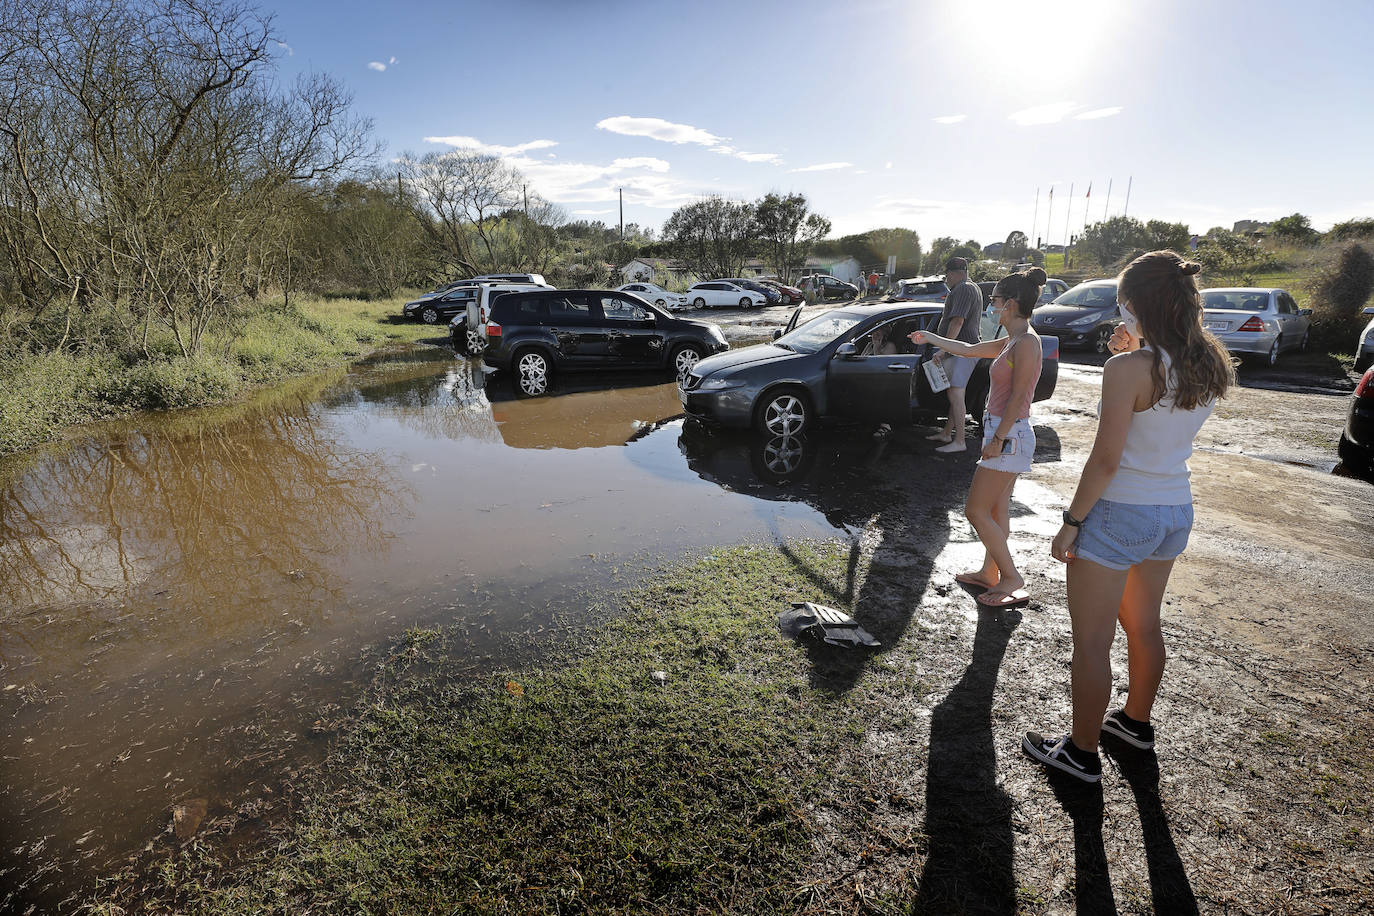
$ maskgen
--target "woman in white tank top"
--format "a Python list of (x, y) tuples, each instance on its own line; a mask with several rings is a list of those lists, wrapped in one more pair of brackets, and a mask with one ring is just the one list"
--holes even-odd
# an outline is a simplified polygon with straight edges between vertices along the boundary
[[(1023, 738), (1023, 750), (1032, 758), (1092, 783), (1101, 778), (1098, 740), (1102, 731), (1140, 750), (1155, 746), (1151, 712), (1166, 663), (1159, 613), (1173, 563), (1186, 545), (1194, 517), (1187, 462), (1198, 430), (1235, 379), (1231, 359), (1219, 341), (1202, 327), (1202, 302), (1194, 278), (1200, 267), (1171, 251), (1155, 251), (1134, 260), (1118, 278), (1118, 298), (1123, 320), (1112, 340), (1113, 357), (1104, 368), (1099, 424), (1095, 442), (1051, 550), (1056, 559), (1068, 564), (1067, 588), (1074, 643), (1072, 666), (1072, 733), (1051, 739), (1032, 731)], [(1124, 707), (1104, 717), (1112, 688), (1110, 652), (1118, 620), (1127, 635), (1129, 690)]]

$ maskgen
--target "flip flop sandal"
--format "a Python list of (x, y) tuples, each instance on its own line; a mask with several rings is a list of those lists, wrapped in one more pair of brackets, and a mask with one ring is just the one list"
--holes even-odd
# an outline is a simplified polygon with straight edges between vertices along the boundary
[(979, 594), (975, 599), (980, 606), (995, 609), (1019, 608), (1028, 605), (1031, 599), (1028, 592), (1022, 588), (1009, 592), (994, 589)]
[(955, 581), (960, 584), (982, 589), (987, 590), (993, 588), (993, 585), (982, 579), (970, 574), (961, 573), (954, 576)]

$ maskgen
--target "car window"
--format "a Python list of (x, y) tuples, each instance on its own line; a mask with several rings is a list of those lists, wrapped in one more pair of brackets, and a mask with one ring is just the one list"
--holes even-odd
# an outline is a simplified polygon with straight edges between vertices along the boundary
[(774, 343), (801, 353), (813, 353), (843, 335), (864, 319), (860, 316), (843, 312), (827, 312), (779, 339)]
[(919, 323), (909, 317), (884, 323), (857, 338), (854, 342), (860, 354), (866, 356), (902, 354), (914, 354), (918, 348), (909, 338), (910, 333), (920, 328)]
[(499, 323), (520, 324), (538, 324), (544, 313), (544, 301), (540, 297), (507, 295), (500, 298), (493, 308), (493, 319)]
[(591, 309), (591, 303), (583, 297), (573, 296), (554, 296), (547, 299), (547, 311), (550, 321), (579, 320), (590, 320), (592, 314)]
[(1269, 296), (1251, 291), (1203, 291), (1203, 308), (1224, 309), (1259, 312), (1265, 310)]
[(1116, 284), (1096, 286), (1080, 285), (1064, 293), (1058, 298), (1054, 300), (1054, 305), (1066, 305), (1089, 308), (1106, 308), (1116, 305)]
[(639, 305), (625, 298), (610, 296), (601, 296), (600, 303), (603, 315), (606, 319), (627, 321), (632, 320), (645, 320), (649, 317), (647, 311)]

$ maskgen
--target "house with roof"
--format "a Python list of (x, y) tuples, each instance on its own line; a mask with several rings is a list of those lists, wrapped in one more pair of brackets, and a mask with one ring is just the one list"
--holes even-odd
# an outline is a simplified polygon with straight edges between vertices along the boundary
[(637, 257), (632, 259), (619, 269), (624, 283), (641, 282), (652, 282), (671, 289), (684, 289), (699, 280), (687, 267), (684, 263), (676, 259), (647, 257)]

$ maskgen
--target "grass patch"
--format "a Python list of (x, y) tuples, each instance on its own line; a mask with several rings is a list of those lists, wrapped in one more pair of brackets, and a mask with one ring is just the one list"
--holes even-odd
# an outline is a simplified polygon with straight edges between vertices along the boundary
[(233, 328), (209, 333), (198, 357), (182, 357), (170, 337), (150, 340), (150, 355), (109, 352), (51, 353), (12, 356), (0, 361), (0, 455), (24, 450), (59, 437), (67, 427), (144, 410), (165, 410), (225, 403), (256, 386), (346, 363), (386, 343), (421, 340), (439, 335), (435, 328), (396, 320), (404, 297), (385, 301), (301, 299), (287, 307), (278, 304), (247, 316)]
[(229, 868), (195, 845), (168, 858), (141, 885), (143, 910), (223, 914), (302, 911), (391, 913), (662, 912), (770, 913), (790, 910), (814, 848), (807, 803), (858, 729), (856, 701), (823, 695), (810, 686), (806, 649), (780, 638), (775, 615), (786, 599), (829, 600), (823, 590), (846, 581), (847, 552), (834, 544), (797, 548), (804, 571), (769, 547), (726, 550), (625, 599), (623, 613), (584, 651), (555, 667), (498, 672), (474, 684), (445, 674), (445, 638), (431, 631), (408, 633), (378, 689), (367, 699), (290, 828), (247, 861)]

